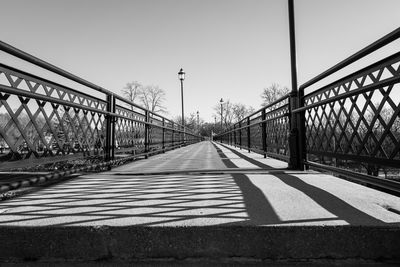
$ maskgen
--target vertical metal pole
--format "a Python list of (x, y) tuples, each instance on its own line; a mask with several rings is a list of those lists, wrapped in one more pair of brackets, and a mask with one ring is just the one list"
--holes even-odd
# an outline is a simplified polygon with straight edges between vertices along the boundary
[(221, 126), (221, 132), (223, 132), (223, 110), (222, 101), (221, 103), (221, 124), (220, 122)]
[[(115, 159), (115, 150), (116, 144), (115, 140), (116, 134), (116, 126), (115, 128), (116, 122), (117, 117), (116, 119), (113, 115), (111, 118), (111, 155), (110, 159), (113, 160)], [(116, 112), (116, 101), (114, 96), (112, 94), (111, 97), (111, 112), (114, 113)]]
[[(149, 123), (148, 125), (149, 121), (149, 112), (147, 109), (145, 112), (145, 123), (146, 121), (145, 128), (145, 153), (146, 153), (150, 152), (149, 151)], [(148, 155), (146, 154), (145, 157), (147, 160), (148, 156)]]
[(290, 95), (289, 107), (290, 119), (290, 124), (289, 147), (290, 151), (289, 168), (292, 169), (303, 169), (301, 155), (299, 149), (299, 124), (300, 126), (299, 116), (292, 112), (295, 109), (299, 107), (298, 91), (297, 86), (297, 67), (296, 56), (295, 33), (294, 3), (293, 0), (288, 0), (289, 29), (290, 45), (291, 69), (291, 77), (292, 89)]
[(162, 122), (162, 152), (165, 153), (165, 120), (163, 117)]
[(181, 83), (181, 98), (182, 112), (182, 116), (181, 114), (182, 118), (181, 122), (183, 129), (182, 129), (183, 131), (183, 140), (182, 140), (184, 144), (185, 138), (185, 127), (184, 110), (184, 104), (183, 87), (183, 79), (180, 79)]
[(236, 141), (236, 132), (235, 125), (234, 123), (233, 130), (233, 140), (234, 138), (233, 142), (235, 149), (237, 144)]
[(251, 132), (250, 131), (250, 119), (248, 116), (247, 121), (247, 127), (248, 125), (247, 130), (247, 135), (248, 139), (247, 137), (247, 143), (248, 151), (250, 154), (250, 148), (251, 144), (250, 137)]
[(239, 122), (239, 148), (242, 149), (242, 131), (241, 126), (242, 128), (241, 122)]
[(184, 126), (184, 107), (183, 92), (183, 79), (180, 79), (181, 83), (181, 104), (182, 108), (181, 121), (182, 126)]
[(197, 134), (201, 133), (200, 132), (199, 117), (199, 111), (197, 111)]
[(172, 142), (172, 146), (171, 144), (172, 148), (174, 145), (174, 137), (175, 139), (174, 132), (174, 122), (172, 122), (172, 140), (171, 138)]
[[(105, 143), (105, 159), (106, 161), (110, 161), (111, 160), (111, 156), (110, 152), (112, 137), (111, 138), (112, 132), (111, 127), (112, 129), (112, 122), (111, 124), (113, 117), (109, 114), (108, 114), (105, 116), (106, 120), (106, 124)], [(107, 95), (107, 112), (112, 112), (112, 95)]]
[(261, 115), (262, 123), (261, 129), (262, 133), (261, 135), (262, 137), (262, 146), (264, 158), (266, 158), (267, 147), (266, 144), (266, 121), (265, 123), (266, 117), (266, 112), (264, 108), (262, 111), (262, 117)]
[(183, 127), (182, 125), (179, 129), (179, 139), (180, 147), (182, 147), (183, 143)]
[[(299, 162), (301, 171), (305, 169), (304, 168), (308, 169), (308, 164), (306, 167), (305, 162), (307, 160), (306, 149), (306, 130), (305, 111), (303, 111), (298, 114), (299, 118), (299, 148), (300, 162)], [(298, 99), (299, 97), (299, 107), (301, 108), (305, 106), (304, 99), (304, 89), (300, 89)]]

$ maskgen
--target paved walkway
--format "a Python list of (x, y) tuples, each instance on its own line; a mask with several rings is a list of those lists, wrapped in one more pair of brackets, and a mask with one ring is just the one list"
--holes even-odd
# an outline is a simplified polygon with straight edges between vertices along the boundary
[(108, 172), (86, 175), (13, 199), (0, 202), (0, 226), (49, 226), (104, 225), (118, 226), (135, 225), (158, 226), (235, 225), (349, 225), (400, 226), (400, 215), (395, 212), (400, 210), (400, 198), (328, 175), (310, 171), (306, 172), (286, 171), (286, 163), (242, 150), (209, 142), (203, 142), (121, 166)]

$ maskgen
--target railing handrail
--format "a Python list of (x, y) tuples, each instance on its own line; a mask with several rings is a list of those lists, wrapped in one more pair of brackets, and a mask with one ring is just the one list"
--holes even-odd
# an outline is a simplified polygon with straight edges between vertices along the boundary
[[(79, 77), (50, 63), (47, 62), (34, 56), (15, 47), (0, 40), (0, 50), (35, 65), (78, 83), (105, 94), (110, 95), (117, 99), (122, 101), (135, 107), (156, 115), (159, 117), (171, 122), (173, 121), (163, 116), (153, 112), (129, 100), (124, 98), (113, 92)], [(179, 123), (174, 122), (175, 125), (186, 128)]]
[(60, 75), (71, 80), (88, 87), (109, 95), (113, 95), (114, 93), (108, 90), (90, 82), (75, 75), (56, 66), (38, 58), (34, 56), (8, 44), (0, 40), (0, 50), (5, 52), (16, 57), (24, 60), (33, 64)]
[(299, 90), (303, 90), (308, 87), (318, 82), (332, 74), (342, 69), (360, 59), (368, 55), (386, 45), (394, 41), (400, 37), (400, 26), (398, 28), (369, 45), (338, 63), (332, 67), (306, 82), (299, 87)]
[[(262, 107), (249, 115), (248, 115), (244, 118), (234, 123), (233, 125), (235, 125), (242, 122), (248, 120), (246, 119), (250, 118), (263, 110), (264, 110), (273, 106), (289, 97), (289, 94), (286, 94), (278, 99)], [(224, 133), (227, 132), (226, 130)], [(221, 134), (223, 134), (222, 132)]]
[(53, 85), (51, 86), (55, 86), (66, 89), (75, 93), (98, 100), (104, 102), (106, 102), (106, 100), (100, 98), (81, 91), (79, 91), (70, 87), (54, 81), (48, 80), (50, 79), (43, 78), (37, 75), (32, 74), (27, 72), (5, 64), (1, 63), (0, 62), (0, 67), (8, 68), (9, 69), (15, 72), (17, 72), (35, 79), (40, 80), (47, 83)]

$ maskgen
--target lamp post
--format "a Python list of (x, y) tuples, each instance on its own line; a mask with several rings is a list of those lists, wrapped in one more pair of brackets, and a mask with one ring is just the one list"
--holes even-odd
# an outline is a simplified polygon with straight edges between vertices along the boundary
[(182, 121), (181, 119), (182, 123), (181, 123), (183, 127), (184, 125), (184, 108), (183, 91), (183, 81), (185, 78), (185, 73), (182, 68), (181, 68), (179, 72), (178, 71), (178, 76), (180, 80), (181, 84), (181, 98), (182, 108), (182, 112), (181, 117), (182, 115)]
[(222, 133), (223, 125), (222, 123), (224, 122), (222, 122), (223, 114), (223, 102), (224, 102), (222, 98), (220, 99), (221, 109), (221, 131)]

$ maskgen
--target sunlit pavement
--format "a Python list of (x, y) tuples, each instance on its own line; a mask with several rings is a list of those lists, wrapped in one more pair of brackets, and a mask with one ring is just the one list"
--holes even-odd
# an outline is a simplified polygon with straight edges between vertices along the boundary
[(85, 175), (14, 199), (0, 202), (0, 226), (126, 226), (219, 226), (240, 225), (275, 226), (349, 225), (382, 226), (400, 227), (400, 214), (395, 213), (400, 210), (400, 198), (329, 175), (311, 171), (306, 172), (288, 171), (286, 163), (257, 154), (207, 141), (189, 146), (128, 164), (103, 173)]

